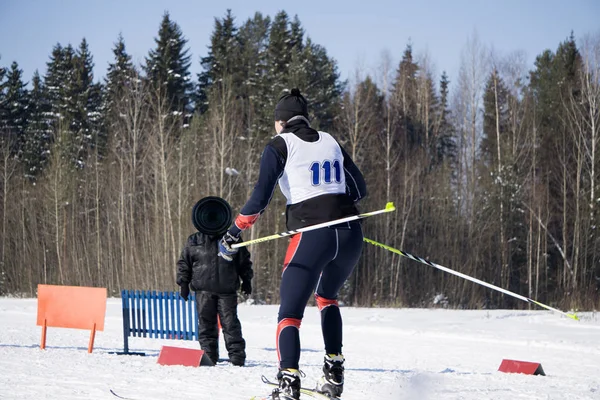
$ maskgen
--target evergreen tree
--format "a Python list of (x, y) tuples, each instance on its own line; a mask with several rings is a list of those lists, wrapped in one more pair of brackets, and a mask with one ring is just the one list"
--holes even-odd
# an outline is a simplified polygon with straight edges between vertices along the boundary
[(247, 133), (248, 138), (268, 138), (272, 133), (272, 110), (265, 106), (265, 99), (269, 99), (271, 95), (271, 81), (266, 73), (267, 63), (267, 54), (269, 42), (269, 32), (271, 21), (269, 17), (263, 17), (261, 13), (256, 13), (253, 18), (247, 20), (240, 28), (238, 32), (241, 59), (240, 64), (242, 75), (241, 97), (245, 100), (246, 104), (244, 108)]
[(201, 58), (201, 64), (204, 71), (197, 75), (199, 81), (196, 99), (196, 108), (200, 113), (204, 113), (208, 108), (208, 98), (210, 90), (212, 86), (227, 79), (233, 87), (239, 88), (243, 81), (242, 71), (244, 66), (240, 63), (241, 53), (240, 40), (237, 35), (238, 30), (235, 24), (235, 20), (229, 8), (226, 15), (222, 20), (215, 18), (215, 26), (211, 38), (208, 55)]
[[(568, 120), (563, 102), (572, 97), (576, 103), (579, 96), (576, 79), (581, 63), (581, 58), (572, 34), (568, 39), (561, 43), (555, 53), (547, 50), (536, 58), (535, 68), (530, 74), (530, 87), (535, 103), (535, 118), (537, 137), (537, 165), (535, 166), (540, 184), (546, 186), (548, 213), (547, 230), (552, 237), (566, 239), (564, 232), (571, 226), (575, 215), (568, 210), (574, 204), (573, 199), (577, 195), (570, 186), (566, 187), (563, 182), (577, 182), (577, 161), (574, 156), (574, 137), (570, 127), (566, 124)], [(549, 284), (551, 290), (557, 282), (553, 280), (557, 268), (565, 268), (563, 257), (554, 243), (549, 243), (549, 252), (547, 260), (551, 278)]]
[[(6, 68), (1, 66), (0, 67), (0, 87), (3, 87), (1, 86), (4, 80), (6, 73)], [(1, 56), (0, 59), (1, 61)]]
[(287, 90), (289, 90), (289, 67), (292, 61), (292, 57), (294, 53), (293, 43), (289, 26), (289, 19), (286, 11), (280, 11), (275, 17), (271, 25), (269, 33), (269, 43), (267, 51), (267, 59), (268, 64), (266, 73), (272, 83), (271, 88), (271, 94), (268, 99), (265, 99), (269, 106), (274, 107), (279, 97)]
[(440, 98), (438, 110), (439, 125), (437, 137), (437, 141), (434, 164), (438, 164), (447, 161), (451, 163), (454, 166), (458, 158), (458, 147), (456, 143), (456, 132), (450, 120), (451, 118), (451, 112), (449, 108), (449, 81), (445, 70), (442, 74), (440, 82)]
[(50, 128), (51, 124), (49, 120), (49, 105), (47, 100), (44, 95), (45, 92), (42, 80), (36, 69), (32, 81), (32, 88), (29, 99), (28, 122), (26, 130), (26, 138), (23, 149), (22, 161), (24, 168), (24, 175), (33, 180), (36, 176), (42, 172), (48, 161), (50, 152), (50, 144), (52, 136), (52, 132)]
[(297, 50), (302, 51), (304, 44), (303, 45), (304, 40), (304, 36), (305, 32), (297, 15), (295, 15), (293, 20), (290, 24), (290, 40), (289, 47)]
[[(514, 291), (520, 291), (520, 276), (526, 266), (526, 243), (527, 233), (522, 222), (522, 213), (523, 191), (521, 187), (522, 178), (518, 173), (518, 161), (510, 147), (515, 133), (511, 131), (510, 116), (511, 95), (497, 69), (493, 69), (487, 81), (483, 97), (484, 112), (483, 117), (483, 134), (480, 144), (480, 156), (478, 165), (480, 180), (478, 188), (479, 196), (478, 218), (483, 221), (481, 225), (489, 228), (491, 240), (489, 252), (493, 263), (502, 267), (490, 270), (490, 279)], [(501, 298), (502, 306), (513, 306), (512, 300)]]
[(335, 117), (338, 113), (344, 86), (339, 80), (339, 74), (335, 60), (329, 58), (324, 47), (314, 43), (309, 37), (304, 43), (304, 30), (296, 15), (291, 23), (286, 12), (281, 10), (275, 17), (271, 26), (269, 36), (269, 44), (267, 50), (267, 75), (271, 84), (271, 90), (269, 106), (273, 107), (280, 96), (292, 87), (298, 87), (304, 94), (311, 105), (311, 120), (315, 127), (325, 130), (331, 129)]
[(71, 136), (69, 140), (71, 143), (73, 161), (80, 167), (84, 167), (87, 152), (92, 145), (92, 134), (88, 116), (88, 99), (90, 98), (93, 75), (92, 71), (93, 67), (92, 58), (86, 40), (83, 39), (73, 59), (74, 85), (73, 90), (74, 98), (72, 98), (73, 116), (69, 130)]
[(75, 79), (74, 86), (75, 102), (74, 106), (75, 110), (75, 114), (71, 126), (71, 130), (77, 151), (75, 157), (77, 165), (81, 167), (85, 166), (85, 161), (89, 153), (98, 146), (98, 150), (101, 155), (105, 153), (106, 136), (103, 129), (102, 110), (102, 88), (100, 84), (93, 82), (93, 58), (90, 52), (86, 39), (84, 38), (81, 43), (73, 60), (74, 73)]
[(5, 134), (10, 135), (14, 138), (13, 142), (15, 147), (12, 150), (16, 156), (20, 156), (25, 138), (25, 130), (27, 122), (28, 96), (26, 85), (22, 80), (22, 71), (18, 66), (17, 62), (13, 62), (6, 75), (6, 80), (3, 85), (3, 100), (2, 111), (0, 111), (0, 130)]
[(303, 46), (296, 45), (288, 75), (289, 87), (298, 87), (302, 90), (310, 103), (311, 122), (315, 127), (326, 131), (331, 129), (338, 114), (344, 85), (339, 79), (339, 74), (335, 60), (329, 58), (324, 47), (313, 43), (310, 37)]
[(256, 13), (253, 18), (247, 20), (240, 28), (237, 34), (240, 46), (241, 70), (244, 75), (243, 83), (247, 91), (244, 97), (248, 97), (252, 91), (250, 88), (255, 88), (269, 82), (266, 78), (265, 70), (267, 61), (267, 51), (269, 43), (269, 32), (271, 21), (269, 17), (263, 17), (261, 13)]
[(107, 115), (113, 116), (127, 91), (132, 89), (132, 80), (138, 76), (131, 60), (131, 56), (126, 52), (126, 48), (123, 37), (120, 33), (113, 49), (114, 58), (114, 62), (109, 64), (108, 70), (105, 79), (105, 106)]
[[(547, 50), (536, 58), (535, 68), (530, 74), (530, 85), (536, 104), (536, 112), (539, 125), (541, 152), (539, 159), (542, 169), (550, 174), (546, 178), (555, 179), (560, 177), (560, 163), (556, 163), (556, 149), (565, 148), (565, 143), (561, 141), (569, 135), (563, 135), (564, 128), (563, 117), (564, 111), (561, 99), (569, 98), (571, 94), (577, 95), (576, 77), (581, 64), (580, 56), (572, 34), (569, 39), (559, 45), (556, 54)], [(553, 185), (557, 183), (556, 187), (560, 187), (559, 182), (549, 182)]]
[(74, 76), (73, 61), (74, 51), (70, 45), (64, 48), (58, 43), (54, 47), (47, 65), (47, 71), (44, 80), (44, 84), (45, 96), (48, 101), (50, 116), (52, 120), (52, 129), (55, 134), (69, 126), (74, 113), (72, 102), (74, 96), (73, 89)]
[(44, 85), (45, 91), (44, 95), (48, 101), (50, 118), (55, 144), (69, 163), (77, 168), (83, 168), (89, 152), (97, 145), (102, 145), (105, 141), (102, 125), (102, 89), (101, 85), (93, 83), (93, 59), (88, 47), (87, 42), (84, 37), (76, 52), (70, 44), (63, 48), (59, 43), (54, 47), (47, 68)]
[(298, 86), (311, 102), (312, 121), (315, 126), (322, 129), (331, 128), (339, 107), (340, 100), (344, 85), (340, 83), (336, 62), (328, 57), (324, 48), (311, 42), (309, 38), (304, 44), (304, 30), (297, 16), (291, 22), (285, 11), (279, 12), (272, 21), (258, 13), (237, 29), (230, 11), (223, 19), (216, 19), (208, 55), (202, 59), (203, 72), (198, 75), (199, 82), (196, 108), (203, 114), (209, 107), (207, 101), (210, 88), (224, 80), (234, 87), (236, 98), (244, 101), (244, 120), (248, 122), (249, 135), (267, 136), (271, 135), (272, 110), (278, 98), (293, 86)]
[(169, 14), (165, 13), (162, 20), (158, 36), (155, 40), (156, 44), (156, 48), (150, 51), (144, 67), (147, 77), (152, 87), (165, 97), (172, 111), (179, 112), (186, 109), (189, 105), (189, 97), (192, 87), (189, 70), (191, 57), (188, 54), (189, 50), (185, 48), (187, 42), (178, 24), (171, 20)]
[(6, 93), (6, 86), (5, 82), (6, 68), (0, 66), (0, 118), (4, 118), (5, 111)]
[(417, 75), (419, 68), (417, 64), (413, 61), (412, 49), (412, 45), (408, 44), (405, 50), (401, 61), (397, 70), (393, 90), (394, 106), (401, 119), (402, 123), (401, 130), (407, 144), (404, 149), (409, 152), (414, 146), (422, 144), (422, 126), (418, 123), (417, 112)]
[(138, 88), (136, 81), (139, 77), (137, 72), (131, 60), (131, 56), (126, 52), (126, 48), (123, 37), (120, 33), (113, 49), (114, 62), (109, 64), (108, 70), (104, 81), (103, 112), (105, 122), (104, 126), (107, 134), (106, 142), (112, 139), (108, 135), (115, 135), (123, 120), (121, 116), (126, 113), (122, 108), (128, 106), (129, 94), (135, 92)]

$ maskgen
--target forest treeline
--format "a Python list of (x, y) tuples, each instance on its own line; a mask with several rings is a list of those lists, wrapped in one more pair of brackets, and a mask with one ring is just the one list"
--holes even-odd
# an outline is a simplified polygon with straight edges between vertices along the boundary
[[(165, 12), (152, 48), (141, 65), (134, 65), (120, 34), (113, 47), (114, 57), (102, 79), (93, 76), (93, 57), (84, 37), (78, 46), (56, 43), (44, 70), (25, 78), (17, 62), (0, 61), (0, 294), (35, 296), (37, 284), (101, 286), (117, 297), (121, 289), (175, 290), (175, 262), (188, 235), (192, 233), (191, 208), (198, 199), (211, 195), (224, 197), (237, 213), (253, 189), (263, 148), (273, 135), (273, 109), (279, 97), (292, 87), (299, 87), (309, 100), (312, 126), (333, 134), (365, 174), (370, 196), (359, 204), (362, 211), (376, 210), (393, 200), (398, 211), (364, 220), (365, 236), (549, 305), (571, 309), (596, 309), (600, 304), (600, 220), (600, 35), (569, 36), (554, 49), (542, 49), (531, 69), (521, 51), (499, 56), (474, 35), (465, 42), (460, 70), (455, 82), (432, 66), (432, 55), (414, 53), (411, 43), (406, 44), (395, 66), (384, 53), (377, 68), (367, 71), (358, 68), (351, 80), (341, 80), (336, 61), (306, 33), (299, 19), (282, 11), (271, 17), (258, 13), (239, 24), (231, 11), (215, 19), (208, 50), (200, 59), (202, 73), (191, 76), (192, 57), (183, 31)], [(441, 306), (465, 308), (526, 308), (528, 304), (365, 243), (362, 259), (340, 296), (345, 304), (360, 306)], [(278, 286), (287, 238), (250, 246), (255, 272), (253, 297), (259, 302), (276, 303), (280, 299)], [(277, 189), (269, 208), (244, 238), (256, 238), (285, 230), (285, 200)]]

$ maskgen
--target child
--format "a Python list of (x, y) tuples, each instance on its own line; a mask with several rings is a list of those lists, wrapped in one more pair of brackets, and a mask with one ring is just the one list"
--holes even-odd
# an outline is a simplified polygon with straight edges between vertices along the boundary
[[(252, 263), (250, 259), (250, 254), (245, 247), (232, 257), (232, 261), (227, 261), (218, 256), (218, 243), (230, 222), (222, 224), (226, 227), (222, 232), (216, 233), (211, 229), (206, 229), (194, 219), (194, 224), (199, 231), (190, 235), (177, 263), (177, 284), (181, 287), (180, 296), (187, 301), (190, 289), (195, 291), (196, 304), (199, 328), (199, 341), (201, 349), (208, 355), (212, 362), (216, 364), (219, 358), (218, 341), (218, 323), (217, 314), (219, 317), (230, 362), (237, 366), (243, 366), (246, 358), (245, 347), (241, 326), (237, 313), (237, 292), (240, 287), (241, 278), (241, 291), (246, 295), (250, 295), (252, 291), (251, 281), (253, 276)], [(209, 202), (207, 207), (214, 206), (215, 202)], [(217, 199), (223, 204), (229, 205), (222, 199)]]

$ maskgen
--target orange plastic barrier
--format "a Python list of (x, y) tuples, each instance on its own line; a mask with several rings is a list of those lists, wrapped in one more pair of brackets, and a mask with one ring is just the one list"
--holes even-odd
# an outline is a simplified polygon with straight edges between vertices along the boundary
[(107, 289), (103, 288), (69, 286), (43, 285), (39, 284), (38, 291), (37, 325), (42, 327), (42, 332), (40, 348), (45, 349), (47, 327), (56, 327), (80, 329), (90, 329), (91, 331), (88, 347), (88, 353), (92, 353), (96, 331), (103, 331), (106, 311)]
[(202, 366), (215, 366), (203, 350), (168, 346), (162, 346), (157, 362), (159, 365), (178, 365), (195, 367)]
[(498, 371), (508, 373), (517, 373), (533, 375), (540, 375), (545, 376), (545, 373), (540, 363), (505, 359), (503, 359), (499, 368)]

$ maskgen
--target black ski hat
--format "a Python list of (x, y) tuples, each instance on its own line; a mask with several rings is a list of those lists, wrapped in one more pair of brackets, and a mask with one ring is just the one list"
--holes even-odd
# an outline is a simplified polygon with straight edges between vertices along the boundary
[(300, 94), (300, 90), (296, 88), (291, 89), (291, 93), (283, 95), (279, 100), (275, 108), (275, 121), (287, 121), (293, 117), (298, 115), (303, 116), (308, 119), (308, 107), (306, 99)]
[(209, 196), (200, 200), (193, 206), (192, 213), (192, 221), (194, 226), (199, 232), (211, 235), (223, 235), (232, 223), (232, 211), (230, 205), (222, 198), (214, 196)]

